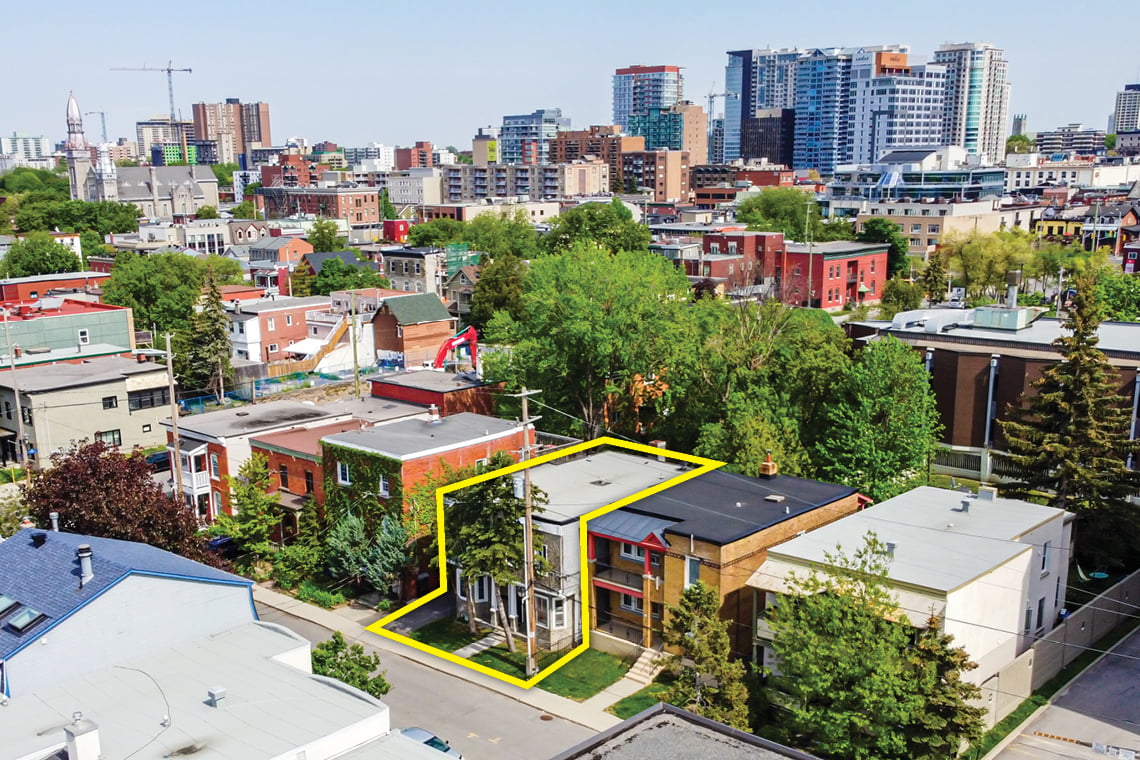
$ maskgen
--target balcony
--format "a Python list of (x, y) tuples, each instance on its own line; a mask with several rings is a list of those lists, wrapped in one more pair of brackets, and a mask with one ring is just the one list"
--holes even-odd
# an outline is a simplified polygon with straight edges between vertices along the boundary
[(595, 565), (594, 578), (608, 583), (642, 593), (643, 589), (643, 579), (640, 574), (631, 572), (599, 563)]
[(305, 312), (305, 321), (311, 323), (337, 325), (343, 319), (342, 315), (330, 311), (320, 310), (313, 310)]
[(185, 492), (192, 492), (207, 491), (209, 488), (209, 473), (205, 471), (196, 471), (184, 470), (182, 473), (182, 490)]

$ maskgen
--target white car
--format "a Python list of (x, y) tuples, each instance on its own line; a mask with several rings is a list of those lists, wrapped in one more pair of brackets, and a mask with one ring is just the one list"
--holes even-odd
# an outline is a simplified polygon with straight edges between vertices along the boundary
[(401, 729), (401, 733), (414, 740), (446, 754), (446, 756), (462, 760), (462, 755), (454, 749), (445, 741), (428, 731), (418, 727), (409, 727)]

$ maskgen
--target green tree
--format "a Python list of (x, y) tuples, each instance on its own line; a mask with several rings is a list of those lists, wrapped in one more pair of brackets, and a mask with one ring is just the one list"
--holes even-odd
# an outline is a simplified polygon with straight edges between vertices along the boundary
[(998, 454), (1016, 470), (1018, 481), (1002, 486), (1002, 493), (1019, 498), (1044, 495), (1050, 505), (1076, 513), (1081, 520), (1084, 539), (1077, 546), (1078, 557), (1111, 566), (1132, 565), (1140, 510), (1128, 499), (1140, 490), (1140, 473), (1130, 469), (1124, 458), (1140, 451), (1140, 443), (1129, 438), (1129, 413), (1125, 399), (1117, 393), (1120, 376), (1097, 346), (1100, 309), (1095, 297), (1095, 281), (1088, 275), (1076, 279), (1076, 294), (1064, 324), (1065, 333), (1052, 342), (1061, 359), (1047, 367), (1033, 384), (1035, 393), (1018, 406), (1011, 406), (999, 422), (1009, 454)]
[(230, 501), (235, 514), (219, 513), (212, 531), (216, 535), (229, 536), (243, 553), (255, 561), (264, 560), (274, 553), (273, 534), (281, 525), (281, 509), (276, 494), (268, 493), (271, 483), (268, 460), (264, 454), (254, 453), (240, 468), (238, 474), (227, 478), (230, 490)]
[(912, 348), (891, 336), (863, 347), (838, 386), (835, 397), (823, 414), (826, 422), (819, 440), (815, 444), (815, 462), (822, 479), (851, 486), (877, 500), (886, 499), (925, 481), (929, 459), (933, 454), (941, 427), (929, 378), (920, 357)]
[(377, 590), (386, 592), (410, 563), (407, 534), (399, 519), (389, 516), (383, 516), (376, 536), (368, 537), (364, 520), (358, 516), (348, 514), (336, 522), (328, 536), (326, 548), (326, 559), (329, 574), (335, 579), (367, 583)]
[(230, 212), (234, 219), (258, 219), (259, 217), (252, 200), (243, 200), (232, 208)]
[(28, 506), (25, 502), (21, 493), (17, 492), (9, 492), (5, 495), (0, 497), (0, 538), (8, 538), (21, 529), (24, 518), (28, 515)]
[[(329, 258), (323, 265), (319, 274), (313, 279), (309, 289), (312, 295), (328, 295), (335, 291), (374, 287), (379, 288), (390, 288), (388, 279), (372, 268), (364, 265), (352, 266), (337, 258)], [(298, 290), (295, 285), (294, 295), (298, 295)], [(303, 275), (301, 285), (305, 285)]]
[(564, 211), (552, 220), (550, 231), (540, 239), (540, 245), (548, 253), (563, 253), (581, 244), (594, 244), (612, 253), (623, 251), (647, 251), (651, 237), (647, 227), (632, 220), (632, 212), (615, 196), (609, 203), (588, 202)]
[(1006, 154), (1021, 154), (1036, 152), (1036, 144), (1034, 140), (1026, 135), (1013, 135), (1006, 139)]
[(731, 659), (731, 646), (728, 628), (729, 622), (720, 618), (718, 591), (698, 580), (685, 589), (677, 606), (669, 605), (663, 635), (664, 644), (678, 651), (667, 659), (666, 667), (675, 678), (662, 700), (745, 732), (749, 729), (748, 694), (744, 682), (744, 667), (741, 662)]
[(521, 314), (521, 300), (526, 270), (525, 262), (516, 256), (504, 253), (485, 263), (479, 268), (479, 279), (473, 290), (471, 308), (467, 318), (468, 322), (481, 330), (486, 327), (497, 312), (504, 311), (517, 319)]
[(69, 181), (66, 176), (62, 176), (50, 171), (25, 167), (17, 167), (10, 171), (0, 176), (0, 195), (9, 196), (35, 194), (42, 200), (68, 201), (70, 197), (70, 188)]
[(408, 245), (415, 247), (442, 247), (448, 244), (461, 241), (465, 223), (456, 220), (441, 218), (424, 223), (412, 225), (409, 230)]
[(1105, 319), (1109, 321), (1140, 321), (1140, 277), (1135, 274), (1119, 273), (1101, 273), (1096, 279), (1096, 300), (1102, 305)]
[(390, 691), (391, 686), (385, 677), (386, 673), (379, 670), (381, 662), (377, 654), (367, 654), (361, 644), (355, 643), (348, 645), (341, 632), (335, 631), (330, 639), (318, 644), (312, 650), (312, 669), (315, 674), (331, 677), (371, 695), (378, 699)]
[(289, 273), (288, 290), (288, 295), (295, 297), (305, 297), (313, 295), (313, 285), (315, 278), (312, 272), (312, 268), (305, 262), (300, 262), (293, 271)]
[(94, 256), (106, 255), (111, 249), (103, 242), (103, 238), (96, 232), (88, 230), (81, 233), (80, 240), (84, 263), (89, 257)]
[(49, 232), (30, 232), (22, 239), (12, 243), (6, 256), (0, 262), (0, 273), (7, 277), (25, 277), (39, 275), (80, 271), (80, 263), (78, 257), (66, 246), (56, 242)]
[(201, 298), (206, 271), (212, 268), (217, 285), (242, 281), (242, 269), (236, 261), (213, 255), (203, 258), (181, 253), (170, 252), (140, 255), (130, 251), (117, 254), (111, 274), (104, 287), (103, 301), (110, 304), (130, 307), (133, 311), (135, 324), (141, 329), (154, 327), (159, 332), (188, 330), (196, 306)]
[(344, 245), (339, 236), (336, 223), (329, 219), (320, 218), (315, 221), (306, 238), (313, 247), (315, 252), (330, 252), (344, 250)]
[(22, 202), (14, 218), (15, 224), (22, 231), (51, 231), (80, 232), (92, 230), (103, 236), (110, 234), (120, 234), (137, 231), (139, 211), (134, 205), (107, 201), (90, 202), (78, 201), (65, 201)]
[(943, 257), (939, 251), (931, 254), (920, 276), (919, 281), (932, 306), (945, 301), (947, 276)]
[(899, 312), (918, 309), (922, 306), (923, 296), (923, 288), (921, 284), (912, 283), (896, 275), (887, 281), (884, 286), (880, 304), (879, 319), (890, 319)]
[[(221, 163), (215, 164), (210, 167), (216, 178), (219, 187), (233, 187), (233, 173), (241, 169), (236, 163)], [(207, 218), (201, 216), (199, 213), (199, 218)]]
[(508, 255), (523, 259), (531, 259), (537, 254), (538, 238), (533, 226), (527, 219), (521, 210), (512, 215), (505, 214), (482, 214), (464, 225), (460, 240), (469, 244), (471, 249), (485, 254), (492, 259)]
[(976, 300), (987, 296), (994, 297), (1003, 293), (1008, 272), (1021, 269), (1033, 258), (1032, 239), (1027, 233), (1015, 230), (981, 234), (962, 235), (951, 233), (942, 237), (942, 254), (947, 256), (952, 270), (958, 275), (970, 298)]
[(197, 218), (206, 220), (219, 218), (219, 215), (217, 207), (207, 205), (199, 207), (196, 214)]
[(761, 464), (770, 456), (778, 463), (781, 471), (790, 475), (805, 474), (811, 471), (809, 452), (803, 446), (801, 430), (793, 410), (781, 404), (779, 398), (767, 388), (761, 386), (757, 388), (731, 393), (724, 408), (723, 419), (707, 423), (702, 427), (693, 454), (728, 462), (727, 469), (755, 477), (759, 474)]
[(1113, 133), (1105, 134), (1104, 146), (1107, 151), (1115, 151), (1117, 144), (1117, 134)]
[(207, 268), (204, 280), (204, 294), (200, 308), (191, 315), (189, 332), (183, 338), (185, 350), (175, 355), (179, 362), (178, 374), (181, 385), (188, 389), (202, 389), (221, 399), (224, 388), (228, 385), (232, 375), (231, 357), (232, 347), (229, 337), (229, 320), (225, 313), (216, 276), (212, 268)]
[(395, 207), (391, 202), (388, 189), (384, 188), (381, 193), (380, 203), (381, 205), (381, 218), (384, 220), (393, 220), (398, 218), (398, 213)]
[(890, 558), (875, 534), (869, 532), (855, 554), (825, 553), (827, 571), (788, 577), (788, 594), (766, 610), (774, 636), (773, 649), (779, 661), (779, 673), (771, 676), (766, 694), (780, 716), (772, 725), (773, 738), (807, 748), (822, 756), (839, 760), (888, 760), (910, 758), (949, 760), (955, 757), (962, 740), (976, 737), (981, 727), (979, 711), (965, 703), (973, 689), (962, 684), (959, 674), (971, 666), (963, 651), (950, 648), (950, 638), (936, 632), (918, 635), (923, 644), (910, 650), (911, 630), (905, 612), (898, 609), (887, 580)]
[(525, 276), (519, 318), (502, 309), (495, 314), (486, 330), (490, 341), (512, 345), (512, 351), (493, 354), (485, 361), (487, 375), (503, 379), (512, 387), (543, 388), (543, 402), (582, 419), (583, 428), (572, 428), (592, 439), (608, 427), (635, 433), (642, 428), (641, 410), (652, 413), (652, 404), (638, 402), (679, 357), (681, 330), (690, 309), (688, 280), (661, 256), (641, 251), (610, 253), (592, 245), (580, 244), (562, 255), (536, 259)]
[(806, 233), (815, 241), (854, 239), (854, 231), (851, 224), (843, 220), (823, 221), (818, 205), (812, 196), (798, 189), (769, 187), (744, 199), (737, 207), (737, 220), (749, 225), (751, 230), (782, 232), (789, 239), (803, 241)]
[[(470, 601), (474, 596), (473, 585), (488, 576), (494, 587), (501, 628), (510, 652), (515, 652), (514, 636), (507, 618), (503, 586), (519, 581), (520, 572), (526, 561), (523, 518), (525, 513), (525, 500), (516, 494), (513, 475), (504, 475), (468, 486), (454, 493), (451, 503), (446, 507), (449, 530), (450, 550), (460, 568), (462, 581), (468, 588), (469, 624), (474, 632), (475, 620)], [(497, 452), (486, 467), (481, 468), (480, 475), (513, 464), (509, 453)], [(536, 577), (549, 573), (549, 567), (536, 542), (534, 558)], [(532, 509), (535, 514), (542, 513), (542, 507), (548, 500), (540, 489), (532, 488)]]
[(893, 274), (899, 274), (907, 271), (909, 260), (909, 240), (902, 234), (902, 225), (884, 218), (870, 218), (864, 222), (862, 231), (858, 234), (858, 240), (873, 243), (887, 243), (891, 246), (888, 251), (888, 273)]

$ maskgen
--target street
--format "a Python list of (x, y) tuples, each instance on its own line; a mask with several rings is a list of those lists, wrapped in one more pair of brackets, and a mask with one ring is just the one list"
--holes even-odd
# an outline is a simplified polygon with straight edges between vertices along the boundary
[[(388, 651), (365, 646), (365, 650), (380, 656), (391, 690), (382, 700), (390, 706), (392, 727), (419, 726), (432, 732), (447, 741), (468, 760), (543, 760), (592, 736), (593, 731), (563, 719), (547, 715), (534, 708), (482, 687), (451, 676)], [(316, 644), (329, 638), (331, 632), (323, 627), (258, 603), (257, 610), (261, 620), (286, 626)]]

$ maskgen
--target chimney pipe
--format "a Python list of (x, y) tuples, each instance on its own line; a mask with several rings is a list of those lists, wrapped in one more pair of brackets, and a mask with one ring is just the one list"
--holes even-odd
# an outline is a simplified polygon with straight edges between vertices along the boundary
[(100, 760), (103, 756), (101, 750), (98, 727), (94, 722), (84, 719), (82, 712), (76, 712), (72, 714), (73, 722), (64, 727), (67, 755), (70, 760)]
[(59, 532), (59, 513), (55, 511), (49, 512), (49, 518), (51, 522), (53, 532)]
[[(661, 449), (666, 449), (667, 445), (666, 441), (662, 440), (654, 440), (649, 442), (649, 445)], [(667, 458), (663, 455), (657, 455), (657, 462), (665, 462)]]
[(227, 694), (227, 690), (224, 687), (216, 686), (215, 687), (208, 689), (208, 702), (210, 706), (217, 708), (221, 700), (225, 698)]
[(430, 404), (428, 411), (428, 418), (427, 422), (430, 424), (438, 424), (440, 421), (440, 416), (438, 407), (434, 404)]
[(885, 546), (887, 555), (892, 558), (895, 556), (895, 551), (897, 546), (896, 542), (892, 541), (886, 541)]
[(92, 567), (91, 557), (93, 553), (89, 544), (80, 544), (76, 550), (76, 556), (80, 564), (80, 583), (81, 587), (94, 578)]
[(965, 513), (969, 512), (970, 505), (970, 501), (967, 499), (962, 499), (961, 501), (960, 512)]
[(1007, 304), (1008, 308), (1012, 309), (1017, 307), (1017, 301), (1018, 291), (1021, 281), (1021, 271), (1011, 271), (1006, 274), (1007, 290)]

